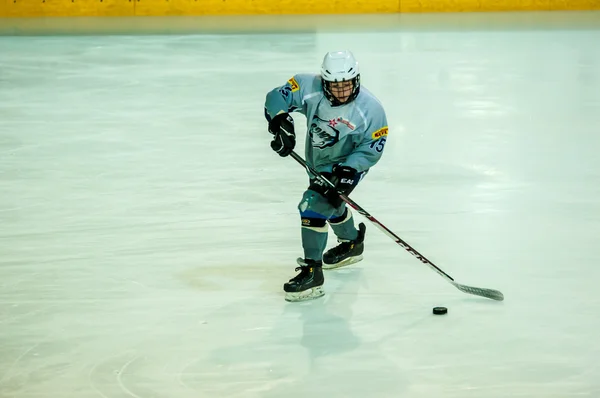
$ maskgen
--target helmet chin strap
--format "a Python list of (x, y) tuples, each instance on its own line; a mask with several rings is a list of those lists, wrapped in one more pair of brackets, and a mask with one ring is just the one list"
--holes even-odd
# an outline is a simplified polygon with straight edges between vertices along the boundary
[(333, 94), (330, 89), (329, 84), (333, 82), (326, 81), (323, 77), (322, 80), (322, 86), (325, 96), (329, 101), (332, 106), (339, 106), (347, 104), (351, 102), (358, 96), (360, 89), (360, 74), (350, 80), (352, 83), (352, 90), (349, 96), (344, 102), (340, 102)]

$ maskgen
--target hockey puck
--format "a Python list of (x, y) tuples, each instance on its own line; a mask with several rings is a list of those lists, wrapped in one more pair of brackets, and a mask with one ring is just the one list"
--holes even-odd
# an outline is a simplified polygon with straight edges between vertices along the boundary
[(438, 315), (442, 315), (447, 314), (448, 311), (446, 307), (434, 307), (433, 310), (433, 314)]

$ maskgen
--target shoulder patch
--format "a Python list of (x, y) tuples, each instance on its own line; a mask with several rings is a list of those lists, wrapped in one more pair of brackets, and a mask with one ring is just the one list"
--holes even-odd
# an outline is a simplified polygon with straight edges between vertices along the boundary
[(386, 126), (372, 133), (372, 139), (375, 140), (388, 135), (388, 127)]
[(289, 79), (288, 82), (289, 83), (291, 87), (291, 91), (294, 92), (298, 91), (300, 89), (299, 85), (294, 77), (293, 77)]

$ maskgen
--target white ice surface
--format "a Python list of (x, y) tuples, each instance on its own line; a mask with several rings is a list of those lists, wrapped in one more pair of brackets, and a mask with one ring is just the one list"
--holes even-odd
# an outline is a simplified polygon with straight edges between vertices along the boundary
[[(530, 398), (600, 397), (600, 65), (600, 32), (583, 30), (466, 32), (422, 30), (379, 33), (202, 36), (42, 37), (0, 38), (0, 398), (92, 398), (283, 397)], [(368, 223), (365, 260), (349, 269), (326, 272), (326, 297), (309, 303), (291, 304), (283, 301), (282, 284), (294, 274), (295, 260), (301, 253), (296, 205), (306, 184), (303, 170), (291, 159), (281, 159), (270, 150), (263, 113), (264, 94), (296, 73), (316, 71), (325, 50), (350, 47), (362, 63), (363, 83), (378, 95), (389, 113), (390, 134), (384, 157), (353, 195), (354, 199), (460, 283), (502, 290), (507, 298), (501, 303), (462, 294)], [(448, 316), (432, 316), (432, 306), (448, 306)], [(300, 137), (304, 137), (303, 117), (296, 117)]]

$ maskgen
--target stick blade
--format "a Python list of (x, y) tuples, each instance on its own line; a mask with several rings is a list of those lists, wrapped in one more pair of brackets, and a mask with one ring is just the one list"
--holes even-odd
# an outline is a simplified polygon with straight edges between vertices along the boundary
[(504, 295), (500, 291), (492, 289), (481, 288), (468, 286), (459, 284), (455, 282), (452, 283), (456, 288), (465, 293), (479, 296), (487, 298), (498, 301), (504, 301)]

